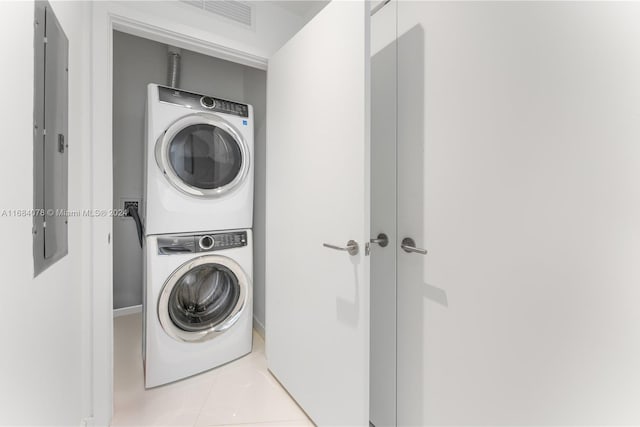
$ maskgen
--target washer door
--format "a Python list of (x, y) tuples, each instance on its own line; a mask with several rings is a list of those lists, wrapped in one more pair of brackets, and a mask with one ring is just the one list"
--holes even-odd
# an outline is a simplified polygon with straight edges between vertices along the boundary
[(235, 261), (227, 257), (218, 255), (206, 255), (186, 262), (174, 271), (164, 284), (158, 301), (158, 315), (160, 323), (167, 334), (177, 340), (191, 342), (197, 342), (211, 339), (233, 326), (241, 316), (250, 296), (250, 282), (243, 270)]
[(155, 151), (157, 163), (170, 183), (177, 189), (187, 195), (208, 198), (214, 198), (231, 192), (243, 182), (249, 170), (249, 154), (247, 144), (237, 131), (223, 119), (215, 115), (195, 114), (184, 117), (172, 124), (157, 142)]

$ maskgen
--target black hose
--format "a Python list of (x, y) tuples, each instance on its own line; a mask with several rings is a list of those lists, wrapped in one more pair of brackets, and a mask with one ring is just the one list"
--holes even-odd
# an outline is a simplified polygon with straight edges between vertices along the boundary
[(141, 222), (137, 207), (131, 206), (128, 209), (129, 214), (132, 216), (136, 224), (137, 232), (140, 245), (141, 249), (143, 246), (143, 232), (144, 234), (143, 226)]

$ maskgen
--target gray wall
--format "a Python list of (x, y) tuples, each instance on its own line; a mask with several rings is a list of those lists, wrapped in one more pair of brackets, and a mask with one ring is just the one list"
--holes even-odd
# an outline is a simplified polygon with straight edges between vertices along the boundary
[[(113, 137), (114, 207), (120, 208), (124, 199), (140, 200), (143, 196), (144, 142), (144, 120), (147, 84), (152, 83), (166, 84), (167, 45), (116, 31), (114, 37)], [(254, 311), (258, 323), (263, 326), (264, 318), (264, 186), (266, 72), (186, 50), (182, 50), (181, 88), (187, 90), (250, 103), (255, 107), (255, 180), (254, 235), (255, 255), (254, 292), (255, 296)], [(115, 309), (142, 304), (142, 252), (138, 244), (134, 221), (129, 218), (115, 218), (114, 223), (113, 259), (114, 265), (113, 299)]]
[(265, 233), (266, 157), (266, 77), (265, 71), (245, 67), (244, 74), (244, 90), (245, 100), (253, 105), (255, 110), (254, 131), (255, 140), (254, 151), (255, 155), (254, 172), (254, 218), (253, 222), (254, 238), (254, 326), (264, 336), (265, 314), (265, 288), (264, 284), (265, 270)]
[[(114, 31), (113, 66), (113, 186), (114, 208), (121, 207), (122, 199), (128, 198), (141, 200), (143, 196), (144, 138), (146, 87), (147, 83), (163, 83), (166, 78), (167, 46)], [(114, 309), (142, 304), (142, 251), (138, 243), (135, 224), (131, 218), (123, 219), (114, 218), (113, 225), (113, 297)]]

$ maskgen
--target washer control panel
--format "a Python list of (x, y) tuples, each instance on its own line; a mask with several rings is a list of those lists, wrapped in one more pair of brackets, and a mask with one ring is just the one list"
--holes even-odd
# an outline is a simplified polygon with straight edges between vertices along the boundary
[(210, 111), (236, 115), (243, 117), (248, 117), (248, 105), (221, 99), (206, 95), (198, 94), (172, 88), (159, 86), (159, 101), (180, 106), (195, 110), (210, 112)]
[(244, 230), (240, 232), (232, 232), (209, 234), (200, 235), (196, 237), (197, 241), (196, 252), (204, 252), (222, 250), (247, 246), (247, 234)]
[(207, 252), (223, 250), (247, 246), (247, 231), (234, 231), (232, 232), (227, 232), (180, 236), (167, 236), (158, 238), (158, 253), (161, 255), (167, 255), (191, 253)]

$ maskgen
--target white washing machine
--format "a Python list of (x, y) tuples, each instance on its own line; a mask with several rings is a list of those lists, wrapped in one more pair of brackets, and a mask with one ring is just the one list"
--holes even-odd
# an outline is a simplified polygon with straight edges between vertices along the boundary
[(253, 110), (251, 105), (220, 99), (209, 96), (151, 84), (148, 87), (147, 109), (145, 190), (144, 217), (146, 235), (197, 231), (251, 228), (253, 216)]
[(145, 265), (144, 326), (143, 353), (145, 372), (145, 387), (150, 388), (182, 379), (219, 366), (249, 353), (252, 347), (252, 234), (250, 229), (220, 232), (150, 236), (146, 238)]

